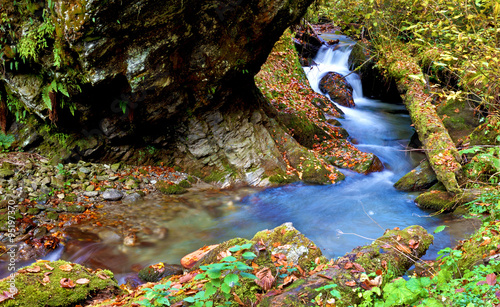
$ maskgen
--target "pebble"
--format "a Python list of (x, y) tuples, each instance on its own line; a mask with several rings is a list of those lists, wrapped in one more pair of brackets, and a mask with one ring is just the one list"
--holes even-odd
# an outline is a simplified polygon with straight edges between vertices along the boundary
[(125, 204), (129, 204), (134, 203), (138, 201), (142, 198), (140, 194), (136, 193), (132, 193), (132, 194), (127, 195), (123, 198), (122, 202)]
[(84, 194), (82, 195), (89, 197), (95, 197), (99, 195), (99, 192), (95, 191), (87, 191), (82, 193)]
[(102, 194), (102, 198), (105, 200), (114, 201), (120, 200), (123, 196), (122, 192), (119, 191), (114, 189), (108, 189)]

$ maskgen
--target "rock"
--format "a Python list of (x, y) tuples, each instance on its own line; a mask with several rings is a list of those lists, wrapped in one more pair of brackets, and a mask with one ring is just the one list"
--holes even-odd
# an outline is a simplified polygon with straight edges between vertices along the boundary
[(113, 189), (109, 189), (102, 193), (101, 197), (105, 200), (113, 201), (117, 201), (121, 199), (123, 197), (123, 193), (117, 190)]
[(11, 177), (16, 173), (12, 170), (3, 168), (1, 169), (0, 170), (0, 178), (2, 178), (6, 179)]
[(110, 229), (106, 228), (102, 228), (104, 229), (100, 229), (98, 233), (97, 233), (99, 237), (102, 241), (104, 243), (118, 243), (122, 241), (122, 237), (114, 231)]
[(138, 193), (127, 194), (122, 200), (122, 203), (125, 204), (131, 204), (137, 202), (142, 199), (142, 196)]
[(87, 174), (87, 175), (91, 173), (91, 170), (89, 168), (85, 167), (80, 167), (78, 171), (81, 173), (86, 174)]
[(450, 212), (454, 210), (455, 201), (454, 200), (454, 195), (451, 194), (445, 191), (441, 191), (433, 190), (435, 191), (426, 192), (421, 194), (415, 199), (415, 203), (416, 203), (422, 208), (427, 209), (431, 209), (437, 211)]
[(173, 184), (169, 182), (163, 180), (160, 180), (155, 184), (155, 188), (159, 191), (164, 194), (170, 195), (171, 194), (182, 194), (187, 192), (188, 191), (184, 188), (176, 184)]
[(174, 275), (183, 275), (183, 270), (182, 266), (169, 264), (158, 263), (154, 265), (149, 266), (139, 271), (138, 276), (140, 279), (146, 282), (157, 282), (164, 278)]
[(85, 190), (87, 191), (85, 192), (90, 192), (94, 191), (95, 187), (94, 185), (89, 185)]
[(219, 246), (218, 244), (214, 245), (205, 246), (183, 257), (180, 262), (181, 262), (182, 267), (189, 269), (193, 268), (196, 264), (199, 261), (212, 250)]
[[(99, 192), (95, 191), (87, 191), (83, 192), (83, 195), (89, 197), (95, 197), (99, 195)], [(94, 186), (90, 186), (88, 187), (92, 187)]]
[(394, 185), (395, 188), (402, 191), (422, 191), (427, 189), (437, 183), (437, 178), (428, 161), (424, 160), (414, 169), (397, 181)]
[(117, 172), (120, 168), (121, 167), (121, 163), (115, 163), (111, 165), (111, 169), (113, 172)]
[(87, 178), (87, 174), (82, 172), (78, 172), (77, 175), (80, 180), (85, 180)]
[[(273, 296), (264, 297), (260, 305), (265, 306), (314, 306), (302, 302), (313, 302), (321, 287), (333, 284), (337, 284), (336, 290), (340, 292), (341, 302), (340, 306), (355, 306), (360, 303), (361, 299), (358, 295), (364, 286), (366, 290), (369, 279), (371, 288), (374, 284), (380, 286), (382, 282), (381, 276), (369, 278), (368, 274), (379, 270), (383, 272), (389, 267), (396, 276), (401, 276), (414, 264), (414, 260), (424, 255), (433, 240), (433, 236), (429, 234), (421, 226), (411, 226), (401, 230), (388, 230), (379, 238), (369, 245), (359, 247), (344, 256), (337, 259), (333, 265), (326, 265), (323, 269), (304, 279), (295, 281), (292, 285), (284, 289), (283, 293)], [(345, 282), (350, 282), (349, 287)]]
[(353, 90), (351, 86), (347, 81), (341, 74), (334, 72), (329, 72), (321, 79), (319, 89), (324, 93), (329, 95), (332, 100), (343, 106), (348, 107), (354, 107), (355, 105), (352, 95)]
[(66, 211), (72, 213), (82, 213), (86, 210), (84, 206), (76, 204), (68, 206)]
[(123, 240), (123, 245), (128, 246), (133, 246), (137, 245), (138, 241), (138, 238), (136, 234), (132, 232), (126, 235)]
[(135, 185), (136, 185), (136, 184), (135, 180), (131, 179), (128, 180), (124, 183), (126, 187), (130, 188)]
[[(18, 292), (14, 300), (9, 300), (2, 302), (9, 307), (11, 302), (18, 306), (75, 306), (79, 304), (88, 305), (81, 302), (83, 302), (90, 297), (110, 297), (110, 295), (118, 295), (122, 293), (112, 272), (107, 270), (99, 270), (92, 272), (81, 265), (60, 260), (41, 263), (35, 262), (29, 266), (20, 269), (16, 275), (15, 284)], [(0, 289), (10, 289), (9, 278), (0, 280)], [(43, 286), (33, 287), (33, 280), (43, 281)], [(78, 280), (86, 282), (83, 284), (77, 284)]]
[(59, 214), (56, 212), (47, 212), (46, 214), (46, 218), (50, 220), (58, 220)]

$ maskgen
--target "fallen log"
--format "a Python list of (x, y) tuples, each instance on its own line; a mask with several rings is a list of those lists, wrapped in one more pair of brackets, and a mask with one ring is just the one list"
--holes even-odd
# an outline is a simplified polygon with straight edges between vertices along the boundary
[(447, 191), (453, 194), (461, 193), (457, 178), (461, 173), (460, 155), (447, 130), (436, 112), (435, 107), (432, 103), (432, 97), (425, 91), (426, 81), (420, 68), (413, 57), (406, 52), (403, 48), (386, 48), (382, 51), (382, 55), (379, 64), (386, 69), (388, 76), (394, 78), (404, 103), (410, 114), (411, 119), (432, 168), (436, 174), (438, 180), (445, 186)]

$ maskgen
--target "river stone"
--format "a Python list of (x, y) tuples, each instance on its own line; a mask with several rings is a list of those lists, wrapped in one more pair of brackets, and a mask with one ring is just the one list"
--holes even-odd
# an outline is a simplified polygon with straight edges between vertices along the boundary
[[(95, 191), (86, 191), (82, 194), (85, 196), (90, 197), (95, 197), (99, 195), (99, 192)], [(93, 187), (92, 185), (91, 187)]]
[(91, 172), (92, 171), (88, 168), (86, 167), (80, 167), (79, 170), (79, 172), (86, 174), (90, 174)]
[(130, 204), (134, 203), (138, 201), (142, 198), (140, 194), (136, 193), (132, 193), (132, 194), (127, 195), (123, 198), (122, 202), (125, 204)]
[(87, 186), (85, 190), (88, 192), (90, 192), (94, 191), (95, 187), (94, 185), (91, 185)]
[(422, 191), (427, 189), (437, 183), (437, 178), (435, 173), (432, 169), (428, 161), (424, 159), (416, 168), (405, 175), (394, 184), (395, 188), (402, 191)]
[(422, 208), (427, 209), (431, 209), (437, 211), (443, 210), (443, 212), (450, 212), (454, 210), (456, 202), (453, 195), (445, 191), (441, 191), (433, 190), (435, 191), (426, 192), (421, 194), (415, 199), (415, 203), (416, 203)]
[(115, 201), (119, 200), (123, 197), (123, 193), (115, 189), (109, 189), (102, 193), (102, 197), (104, 200)]
[(334, 72), (328, 72), (321, 80), (319, 86), (320, 90), (324, 93), (329, 95), (332, 100), (341, 105), (347, 107), (354, 107), (355, 105), (352, 95), (353, 90), (351, 85), (347, 81), (341, 74)]
[(120, 169), (121, 163), (116, 163), (111, 165), (111, 170), (114, 172), (116, 172)]

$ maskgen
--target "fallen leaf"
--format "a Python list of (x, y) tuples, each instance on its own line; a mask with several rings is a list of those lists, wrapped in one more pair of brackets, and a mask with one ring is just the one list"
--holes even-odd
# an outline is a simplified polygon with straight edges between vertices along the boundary
[(5, 301), (9, 299), (13, 299), (14, 297), (15, 296), (11, 294), (11, 293), (7, 291), (2, 291), (4, 292), (0, 294), (0, 302), (1, 302)]
[(62, 278), (60, 281), (60, 283), (61, 287), (66, 288), (74, 288), (75, 286), (75, 285), (71, 279), (67, 278)]
[(63, 271), (68, 272), (72, 271), (73, 267), (69, 264), (65, 264), (60, 266), (59, 265), (59, 269), (61, 269)]
[(232, 292), (234, 298), (237, 303), (241, 306), (245, 306), (245, 304), (243, 302), (235, 292)]
[(258, 285), (265, 291), (267, 291), (271, 289), (275, 281), (275, 279), (270, 269), (266, 267), (261, 270), (255, 274), (258, 279), (254, 282)]
[(76, 283), (82, 285), (87, 284), (91, 281), (89, 279), (85, 278), (81, 278), (75, 281)]
[(53, 272), (46, 272), (45, 274), (44, 272), (44, 277), (42, 281), (43, 286), (44, 285), (48, 285), (46, 284), (50, 283), (50, 279), (49, 275)]
[(281, 289), (292, 283), (299, 278), (297, 278), (297, 277), (293, 275), (288, 275), (290, 276), (286, 276), (283, 282), (284, 283), (277, 288), (280, 288)]
[(401, 244), (399, 244), (395, 247), (399, 250), (405, 253), (410, 254), (411, 254), (411, 250), (407, 247)]
[(387, 261), (386, 260), (382, 260), (381, 262), (381, 266), (387, 271)]
[(46, 263), (44, 263), (45, 268), (51, 271), (55, 269)]
[(380, 276), (380, 274), (381, 276), (383, 272), (382, 271), (382, 270), (378, 269), (376, 272), (376, 275)]
[(31, 268), (27, 268), (26, 271), (32, 273), (36, 273), (40, 272), (41, 269), (40, 266), (34, 266)]
[(479, 246), (485, 246), (491, 243), (491, 238), (487, 237), (483, 237), (483, 241), (484, 240)]
[(97, 278), (98, 277), (101, 279), (105, 280), (111, 278), (105, 274), (106, 273), (101, 272), (97, 274)]
[(348, 262), (344, 265), (344, 269), (351, 269), (353, 267), (353, 263), (349, 262)]
[(417, 249), (420, 243), (420, 241), (415, 241), (414, 239), (410, 239), (409, 242), (409, 247), (412, 249)]
[(397, 235), (396, 239), (397, 241), (401, 241), (402, 238), (401, 235)]
[(190, 281), (198, 274), (196, 273), (191, 273), (184, 275), (181, 277), (180, 276), (179, 282), (181, 283), (185, 283)]
[(357, 271), (361, 272), (365, 272), (365, 270), (361, 265), (357, 263), (353, 263), (353, 264)]
[(491, 273), (486, 276), (486, 281), (488, 285), (492, 286), (496, 284), (496, 275), (495, 273)]
[(351, 287), (352, 287), (356, 286), (356, 282), (354, 281), (348, 281), (344, 284)]

